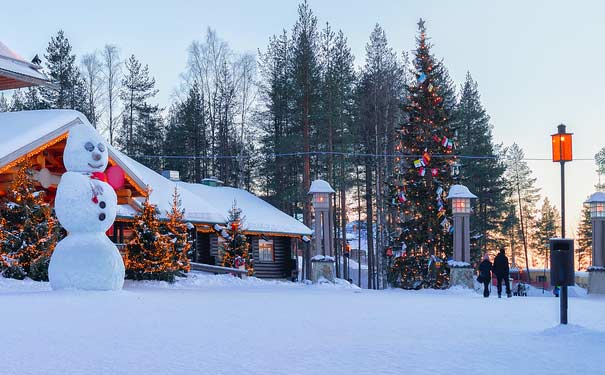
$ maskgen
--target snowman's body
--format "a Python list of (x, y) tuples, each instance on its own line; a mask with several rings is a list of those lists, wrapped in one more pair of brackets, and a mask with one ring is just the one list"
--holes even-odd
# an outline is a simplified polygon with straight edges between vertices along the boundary
[(64, 161), (67, 171), (62, 177), (57, 189), (55, 201), (55, 210), (59, 221), (68, 232), (68, 236), (58, 243), (52, 255), (49, 267), (49, 277), (52, 289), (61, 289), (114, 290), (122, 288), (124, 280), (124, 264), (116, 247), (105, 234), (115, 219), (117, 206), (117, 198), (112, 186), (96, 178), (95, 173), (104, 171), (107, 165), (107, 150), (103, 140), (93, 129), (85, 125), (71, 129), (64, 153)]

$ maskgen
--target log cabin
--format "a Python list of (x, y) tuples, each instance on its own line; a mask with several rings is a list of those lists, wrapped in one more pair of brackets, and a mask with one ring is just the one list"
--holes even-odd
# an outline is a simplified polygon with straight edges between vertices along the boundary
[[(118, 198), (118, 214), (107, 235), (122, 249), (131, 236), (133, 218), (140, 211), (148, 186), (151, 192), (149, 200), (156, 206), (161, 220), (166, 218), (166, 213), (171, 209), (172, 195), (175, 189), (179, 192), (184, 212), (184, 219), (188, 224), (193, 245), (192, 260), (199, 263), (220, 265), (219, 247), (221, 238), (214, 230), (216, 224), (226, 224), (228, 211), (235, 200), (245, 216), (244, 230), (250, 244), (255, 263), (255, 276), (262, 278), (294, 278), (298, 269), (296, 262), (301, 236), (311, 235), (311, 230), (294, 218), (279, 210), (255, 195), (245, 190), (222, 186), (216, 180), (207, 179), (199, 183), (188, 183), (169, 179), (145, 166), (109, 145), (109, 166), (119, 166), (124, 172), (124, 185), (116, 191)], [(69, 130), (75, 126), (92, 126), (81, 112), (70, 110), (40, 110), (0, 113), (0, 197), (7, 193), (19, 165), (26, 160), (30, 163), (39, 189), (44, 190), (46, 199), (52, 205), (57, 186), (65, 169), (63, 162), (63, 152)]]
[(29, 62), (0, 42), (0, 91), (39, 85), (52, 86), (48, 79), (42, 71), (42, 66)]

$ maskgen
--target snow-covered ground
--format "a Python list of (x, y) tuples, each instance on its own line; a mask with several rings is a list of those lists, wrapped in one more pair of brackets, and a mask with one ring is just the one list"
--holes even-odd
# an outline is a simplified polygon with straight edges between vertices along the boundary
[(443, 291), (360, 290), (347, 284), (316, 286), (254, 279), (242, 280), (231, 277), (196, 274), (173, 285), (160, 282), (126, 282), (125, 290), (117, 292), (50, 291), (47, 283), (0, 279), (1, 325), (0, 333), (0, 374), (446, 374), (604, 374), (603, 349), (605, 345), (605, 297), (581, 296), (570, 298), (569, 326), (558, 326), (558, 299), (551, 297), (484, 298), (473, 291), (458, 289)]

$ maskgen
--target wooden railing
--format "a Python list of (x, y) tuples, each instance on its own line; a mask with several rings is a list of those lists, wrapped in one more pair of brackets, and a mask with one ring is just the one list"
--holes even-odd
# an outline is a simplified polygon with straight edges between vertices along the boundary
[(233, 274), (237, 275), (241, 278), (247, 278), (248, 271), (244, 269), (238, 269), (219, 266), (199, 263), (190, 262), (191, 270), (206, 272), (217, 274)]

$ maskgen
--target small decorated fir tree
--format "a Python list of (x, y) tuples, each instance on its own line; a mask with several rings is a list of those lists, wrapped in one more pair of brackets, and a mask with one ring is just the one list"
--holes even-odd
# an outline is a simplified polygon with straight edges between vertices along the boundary
[(222, 267), (239, 268), (243, 266), (248, 270), (248, 274), (251, 275), (254, 273), (253, 263), (249, 253), (250, 244), (248, 243), (247, 238), (243, 232), (243, 225), (244, 217), (242, 217), (242, 210), (238, 208), (235, 200), (232, 207), (229, 212), (227, 227), (222, 234), (225, 240), (220, 247), (220, 254), (222, 258)]
[(44, 192), (36, 189), (29, 162), (25, 162), (19, 167), (11, 186), (6, 195), (0, 202), (0, 265), (3, 276), (13, 278), (22, 279), (29, 275), (33, 280), (48, 281), (47, 269), (50, 257), (61, 236), (61, 228), (49, 204), (44, 201)]
[(173, 199), (171, 209), (167, 214), (168, 222), (162, 225), (164, 233), (169, 237), (171, 242), (174, 261), (178, 266), (179, 271), (184, 272), (189, 272), (190, 268), (189, 255), (190, 255), (191, 243), (188, 237), (187, 224), (185, 224), (183, 220), (184, 216), (184, 210), (182, 208), (180, 195), (176, 187), (173, 194)]
[(167, 235), (161, 233), (161, 226), (155, 206), (149, 200), (150, 191), (148, 189), (143, 206), (142, 212), (134, 217), (134, 236), (128, 243), (125, 249), (124, 261), (126, 269), (126, 277), (130, 279), (139, 280), (162, 280), (170, 282), (174, 282), (176, 276), (180, 273), (178, 264), (175, 260), (171, 238)]

